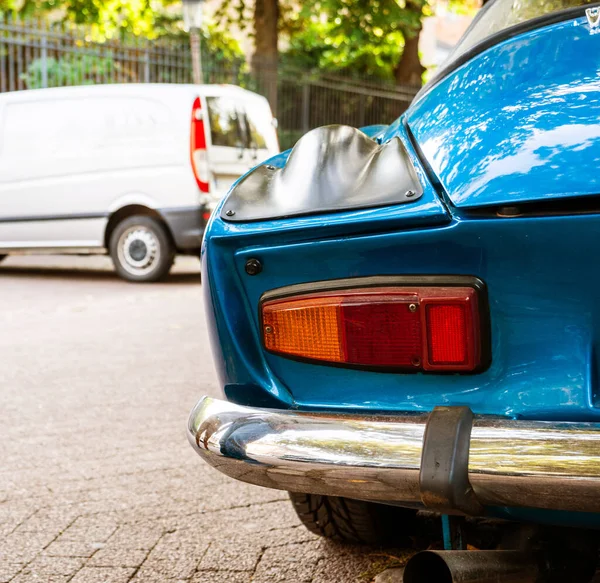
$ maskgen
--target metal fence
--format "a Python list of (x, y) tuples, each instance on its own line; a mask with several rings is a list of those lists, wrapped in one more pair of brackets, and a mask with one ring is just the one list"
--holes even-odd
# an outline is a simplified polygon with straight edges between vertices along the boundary
[[(137, 82), (148, 83), (192, 83), (192, 69), (189, 45), (185, 39), (152, 41), (136, 37), (95, 43), (88, 28), (38, 20), (0, 19), (0, 92), (38, 88), (76, 85)], [(277, 102), (275, 106), (279, 120), (280, 141), (283, 148), (289, 147), (306, 131), (325, 124), (342, 123), (358, 127), (380, 123), (389, 123), (405, 110), (418, 89), (335, 76), (326, 76), (310, 71), (289, 71), (283, 70), (266, 77), (277, 86)], [(227, 62), (214, 56), (203, 55), (204, 82), (237, 84), (266, 95), (273, 95), (272, 87), (265, 87), (264, 74), (259, 82), (243, 62)]]

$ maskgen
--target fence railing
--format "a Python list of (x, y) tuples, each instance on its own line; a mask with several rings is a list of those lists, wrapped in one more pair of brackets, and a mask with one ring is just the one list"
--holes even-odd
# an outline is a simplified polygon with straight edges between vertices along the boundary
[[(62, 86), (113, 83), (192, 83), (192, 68), (189, 44), (183, 40), (169, 40), (151, 41), (137, 37), (96, 43), (86, 27), (57, 24), (34, 20), (0, 20), (0, 92)], [(342, 123), (358, 127), (380, 123), (389, 123), (406, 110), (418, 88), (406, 87), (336, 76), (328, 76), (309, 71), (280, 71), (266, 78), (276, 86), (280, 141), (283, 148), (289, 147), (304, 133), (315, 127), (335, 123)], [(259, 81), (245, 65), (238, 62), (227, 62), (203, 55), (204, 82), (237, 84), (265, 95), (273, 95), (272, 86), (265, 87), (264, 74)]]

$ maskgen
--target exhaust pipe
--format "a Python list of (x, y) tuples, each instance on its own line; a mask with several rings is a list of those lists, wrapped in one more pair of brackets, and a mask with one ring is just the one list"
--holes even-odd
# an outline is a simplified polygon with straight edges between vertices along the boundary
[(536, 556), (518, 551), (504, 550), (506, 551), (425, 551), (417, 554), (409, 560), (405, 568), (403, 582), (408, 583), (536, 583), (540, 572)]

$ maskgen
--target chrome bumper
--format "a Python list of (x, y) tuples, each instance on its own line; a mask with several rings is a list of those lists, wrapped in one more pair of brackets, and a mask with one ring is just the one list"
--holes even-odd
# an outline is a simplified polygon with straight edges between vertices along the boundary
[[(196, 405), (189, 418), (188, 437), (194, 448), (208, 464), (229, 476), (252, 484), (278, 489), (370, 500), (431, 505), (422, 490), (423, 477), (421, 469), (425, 430), (430, 415), (379, 416), (375, 417), (309, 413), (281, 410), (256, 409), (206, 397)], [(473, 422), (468, 446), (468, 470), (465, 465), (465, 476), (478, 503), (484, 506), (524, 507), (575, 511), (600, 512), (600, 423), (563, 423), (520, 421), (477, 417)]]

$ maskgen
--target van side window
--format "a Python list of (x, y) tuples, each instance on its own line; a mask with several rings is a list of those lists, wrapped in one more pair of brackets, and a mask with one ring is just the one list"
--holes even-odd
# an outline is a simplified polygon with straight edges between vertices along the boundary
[(246, 141), (242, 127), (242, 122), (240, 113), (234, 101), (230, 99), (222, 97), (207, 97), (207, 101), (211, 133), (211, 138), (213, 146), (238, 147), (243, 147)]

